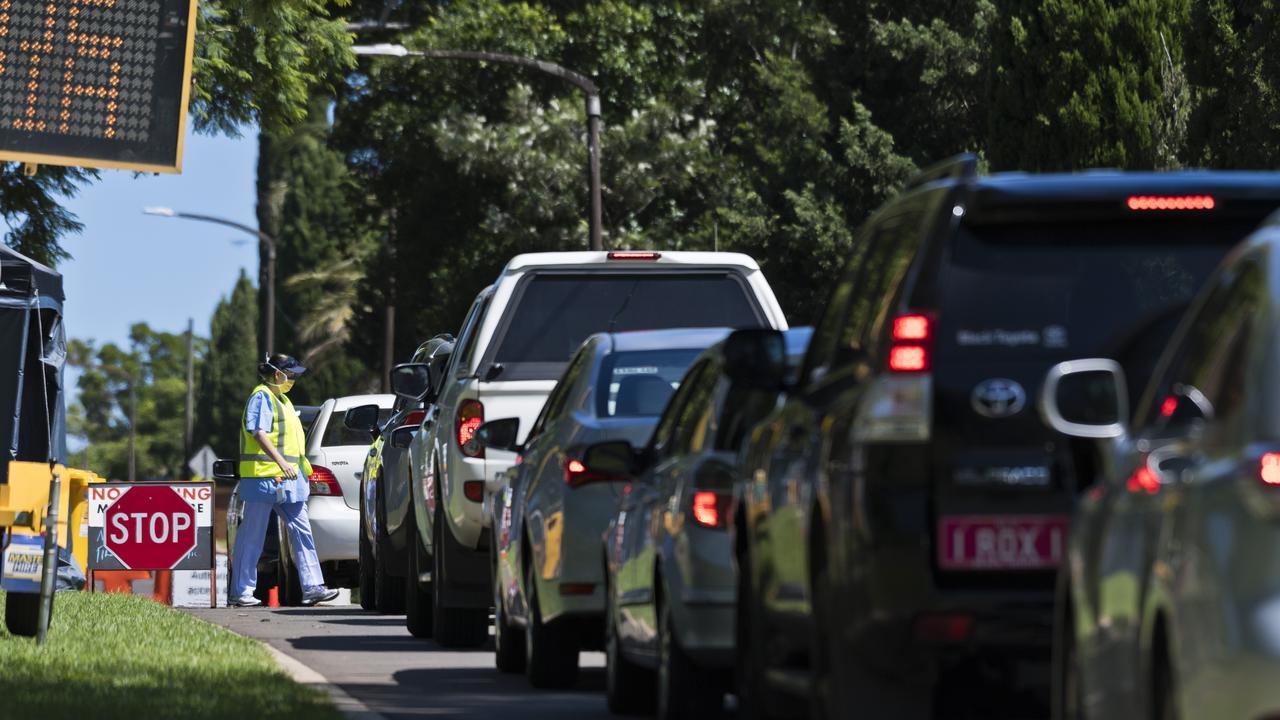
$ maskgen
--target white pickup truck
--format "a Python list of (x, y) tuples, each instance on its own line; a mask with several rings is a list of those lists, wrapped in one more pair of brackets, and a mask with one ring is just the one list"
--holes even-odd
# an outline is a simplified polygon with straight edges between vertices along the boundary
[(689, 327), (787, 327), (784, 314), (756, 262), (746, 255), (714, 252), (595, 251), (526, 254), (513, 257), (494, 283), (479, 294), (464, 322), (442, 383), (436, 412), (425, 421), (410, 445), (415, 538), (410, 538), (406, 625), (414, 636), (435, 638), (442, 646), (477, 646), (486, 642), (492, 597), (489, 518), (482, 510), (486, 487), (517, 460), (515, 454), (483, 449), (472, 437), (485, 418), (519, 417), (521, 437), (528, 431), (573, 353), (588, 336), (596, 332)]

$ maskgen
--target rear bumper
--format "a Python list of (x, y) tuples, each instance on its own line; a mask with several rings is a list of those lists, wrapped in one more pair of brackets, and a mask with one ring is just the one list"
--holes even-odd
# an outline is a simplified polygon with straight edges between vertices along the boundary
[(333, 497), (313, 496), (308, 500), (307, 508), (319, 562), (338, 560), (358, 560), (359, 511), (348, 507), (342, 499)]

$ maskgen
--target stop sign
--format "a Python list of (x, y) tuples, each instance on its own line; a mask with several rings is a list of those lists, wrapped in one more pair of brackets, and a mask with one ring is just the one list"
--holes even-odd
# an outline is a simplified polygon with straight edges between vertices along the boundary
[(105, 511), (105, 545), (126, 567), (134, 569), (170, 569), (196, 547), (196, 514), (192, 507), (169, 486), (136, 486), (131, 488)]

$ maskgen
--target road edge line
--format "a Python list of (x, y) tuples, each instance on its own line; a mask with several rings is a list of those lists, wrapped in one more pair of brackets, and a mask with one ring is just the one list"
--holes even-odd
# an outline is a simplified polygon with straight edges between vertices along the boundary
[(325, 692), (341, 714), (349, 720), (387, 720), (383, 715), (371, 709), (361, 701), (353, 697), (337, 685), (327, 680), (322, 674), (267, 642), (254, 639), (267, 649), (279, 667), (297, 683), (308, 686), (317, 687)]

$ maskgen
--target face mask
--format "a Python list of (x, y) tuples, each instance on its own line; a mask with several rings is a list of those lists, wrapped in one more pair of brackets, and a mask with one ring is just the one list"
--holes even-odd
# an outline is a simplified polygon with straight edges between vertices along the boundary
[[(294, 387), (295, 380), (285, 375), (285, 379), (281, 382), (268, 383), (269, 386), (274, 388), (281, 394), (286, 394)], [(277, 376), (283, 375), (283, 373), (277, 373)]]

